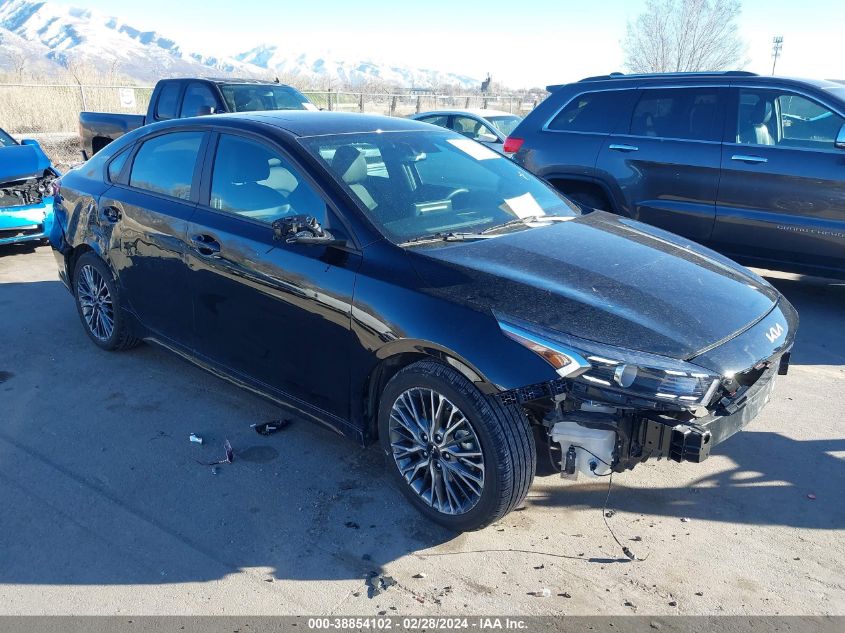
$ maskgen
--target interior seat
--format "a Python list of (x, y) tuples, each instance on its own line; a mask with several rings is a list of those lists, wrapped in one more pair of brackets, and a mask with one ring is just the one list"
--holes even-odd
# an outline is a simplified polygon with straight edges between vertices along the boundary
[(774, 145), (775, 141), (771, 135), (768, 124), (771, 119), (773, 109), (771, 103), (762, 98), (753, 106), (747, 110), (738, 135), (738, 142), (745, 144), (766, 145)]
[(213, 190), (217, 195), (217, 199), (212, 201), (213, 207), (238, 212), (246, 212), (281, 208), (287, 204), (286, 197), (274, 189), (261, 183), (270, 177), (269, 155), (260, 152), (234, 153), (219, 155), (215, 166)]
[(338, 147), (335, 153), (331, 164), (333, 169), (342, 179), (369, 210), (373, 210), (379, 205), (366, 187), (368, 178), (366, 158), (359, 149), (351, 145)]

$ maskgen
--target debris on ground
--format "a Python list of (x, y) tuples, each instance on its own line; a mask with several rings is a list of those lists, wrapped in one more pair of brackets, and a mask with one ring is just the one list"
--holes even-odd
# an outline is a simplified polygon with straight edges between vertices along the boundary
[(360, 525), (357, 523), (352, 521), (348, 521), (344, 524), (346, 528), (356, 529), (360, 529)]
[(605, 517), (607, 518), (611, 518), (615, 513), (616, 511), (612, 509), (611, 510), (607, 510), (605, 513)]
[(203, 438), (199, 436), (194, 433), (191, 433), (189, 437), (189, 441), (193, 443), (202, 444), (203, 444)]
[(630, 540), (636, 542), (640, 542), (642, 541), (642, 537), (640, 536), (635, 536), (630, 539)]
[(424, 579), (426, 576), (426, 574), (422, 572), (416, 573), (418, 574), (413, 575), (413, 578), (418, 579)]
[(563, 593), (559, 593), (558, 596), (566, 598), (570, 598), (572, 597), (570, 593), (568, 592), (561, 592)]
[(690, 522), (690, 519), (686, 517), (682, 517), (684, 518), (681, 518), (681, 522), (687, 523)]
[(661, 628), (661, 624), (659, 622), (655, 621), (651, 621), (650, 624), (650, 628), (657, 630)]
[(811, 500), (816, 500), (817, 496), (813, 493), (809, 493), (808, 495), (807, 493), (807, 498)]
[(251, 427), (259, 434), (267, 436), (287, 427), (291, 423), (291, 419), (280, 419), (274, 421), (258, 424), (252, 424)]
[(365, 581), (368, 587), (368, 597), (372, 598), (387, 590), (388, 588), (397, 584), (393, 577), (380, 575), (378, 572), (372, 571), (368, 575)]
[(541, 597), (546, 598), (551, 596), (551, 590), (548, 588), (544, 588), (540, 591), (537, 591), (529, 592), (529, 595), (532, 595), (536, 597)]
[[(225, 439), (223, 447), (224, 445), (225, 458), (214, 462), (203, 462), (198, 460), (194, 460), (198, 463), (205, 466), (215, 466), (221, 464), (229, 464), (233, 463), (234, 453), (231, 445), (228, 439)], [(216, 474), (215, 470), (212, 470), (213, 474)]]
[(540, 564), (540, 565), (534, 567), (535, 570), (541, 570), (545, 568), (545, 566), (544, 564)]
[(678, 603), (674, 600), (673, 600), (668, 603), (670, 605), (668, 606), (676, 607)]
[(702, 596), (705, 594), (701, 591), (699, 591), (694, 593), (696, 594), (694, 595), (698, 596)]

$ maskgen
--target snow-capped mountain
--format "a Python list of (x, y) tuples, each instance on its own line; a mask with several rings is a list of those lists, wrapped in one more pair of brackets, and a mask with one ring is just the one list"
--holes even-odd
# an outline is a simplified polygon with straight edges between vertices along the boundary
[[(186, 52), (172, 39), (153, 31), (142, 31), (114, 17), (95, 11), (46, 2), (32, 2), (28, 0), (0, 0), (0, 35), (12, 34), (27, 42), (43, 47), (43, 57), (59, 66), (66, 66), (70, 60), (78, 60), (94, 66), (102, 72), (114, 69), (121, 74), (140, 80), (152, 80), (164, 76), (214, 71), (222, 73), (254, 74), (261, 71), (248, 68), (231, 59)], [(0, 65), (5, 63), (0, 54)]]
[(153, 81), (159, 78), (183, 75), (235, 75), (243, 77), (269, 77), (275, 74), (288, 80), (299, 77), (314, 85), (338, 87), (351, 86), (373, 81), (407, 87), (424, 87), (447, 84), (470, 88), (480, 83), (471, 77), (427, 69), (414, 69), (370, 61), (353, 61), (333, 59), (330, 55), (296, 50), (282, 51), (277, 45), (263, 45), (233, 57), (211, 53), (185, 50), (175, 39), (157, 32), (138, 29), (120, 19), (94, 10), (82, 9), (51, 2), (34, 2), (30, 0), (0, 0), (0, 70), (15, 70), (23, 57), (30, 73), (39, 75), (52, 73), (80, 61), (102, 73), (112, 72), (141, 81)]
[(334, 59), (328, 55), (318, 55), (306, 53), (292, 55), (274, 45), (262, 45), (234, 57), (237, 61), (261, 68), (282, 76), (306, 77), (330, 80), (335, 84), (348, 85), (352, 86), (374, 81), (403, 86), (427, 87), (437, 85), (455, 85), (465, 88), (477, 87), (481, 82), (471, 77), (429, 69), (416, 69), (380, 63), (370, 60), (351, 62)]

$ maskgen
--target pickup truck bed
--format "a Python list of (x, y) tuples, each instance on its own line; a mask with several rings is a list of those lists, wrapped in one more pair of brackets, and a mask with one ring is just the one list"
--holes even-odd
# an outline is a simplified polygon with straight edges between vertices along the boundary
[(165, 120), (228, 112), (238, 112), (264, 110), (317, 109), (308, 99), (294, 88), (279, 83), (253, 80), (224, 79), (180, 78), (160, 80), (153, 91), (146, 115), (91, 112), (82, 112), (79, 119), (83, 158), (87, 160), (106, 145), (123, 135), (146, 124)]

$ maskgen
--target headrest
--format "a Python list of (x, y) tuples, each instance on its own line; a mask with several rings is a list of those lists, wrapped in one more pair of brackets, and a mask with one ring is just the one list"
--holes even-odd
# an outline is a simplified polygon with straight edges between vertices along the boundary
[(365, 180), (367, 176), (367, 167), (366, 160), (363, 153), (357, 148), (351, 145), (346, 145), (337, 149), (332, 160), (332, 167), (335, 172), (340, 175), (345, 183), (350, 184), (356, 184)]
[(227, 170), (231, 177), (232, 183), (252, 183), (265, 180), (270, 176), (269, 157), (267, 153), (260, 151), (249, 151), (241, 153), (232, 153), (227, 156), (228, 160)]
[(751, 112), (751, 122), (756, 125), (768, 123), (772, 115), (772, 108), (770, 103), (761, 97), (758, 102), (754, 106)]

